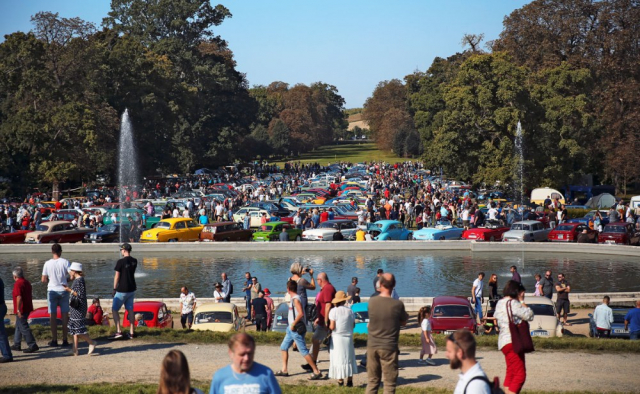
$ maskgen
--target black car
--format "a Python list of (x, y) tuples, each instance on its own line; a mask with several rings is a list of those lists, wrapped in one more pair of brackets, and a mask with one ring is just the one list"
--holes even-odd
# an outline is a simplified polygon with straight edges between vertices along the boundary
[(111, 225), (104, 226), (100, 228), (95, 232), (87, 233), (83, 239), (83, 243), (103, 243), (120, 242), (120, 224), (109, 224)]
[(289, 215), (290, 211), (279, 204), (275, 202), (271, 201), (264, 201), (260, 202), (255, 202), (248, 206), (253, 207), (257, 207), (263, 209), (267, 211), (271, 214), (275, 214), (279, 217), (284, 217)]

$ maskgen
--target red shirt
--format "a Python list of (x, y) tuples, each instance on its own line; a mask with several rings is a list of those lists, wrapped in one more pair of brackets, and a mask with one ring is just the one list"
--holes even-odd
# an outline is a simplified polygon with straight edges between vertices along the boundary
[(20, 296), (22, 297), (22, 309), (19, 311), (25, 316), (26, 316), (33, 311), (32, 294), (32, 287), (29, 281), (23, 278), (19, 278), (14, 285), (12, 294), (13, 298), (14, 314), (18, 309), (17, 297)]
[(329, 215), (328, 212), (325, 211), (320, 214), (320, 223), (322, 223), (328, 220)]
[(322, 288), (320, 292), (316, 298), (316, 307), (320, 326), (325, 326), (325, 320), (328, 316), (325, 316), (325, 308), (327, 303), (331, 303), (336, 294), (336, 290), (331, 283), (326, 283)]
[(91, 304), (88, 308), (87, 312), (93, 314), (93, 320), (97, 326), (102, 324), (103, 315), (103, 311), (102, 308), (97, 306), (96, 304)]

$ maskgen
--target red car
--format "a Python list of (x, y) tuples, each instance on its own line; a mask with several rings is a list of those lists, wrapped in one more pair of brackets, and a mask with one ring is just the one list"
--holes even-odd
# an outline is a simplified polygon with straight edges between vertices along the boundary
[(0, 234), (0, 244), (20, 244), (24, 243), (27, 233), (31, 232), (31, 230), (18, 230), (13, 232)]
[(640, 245), (640, 234), (636, 233), (633, 223), (619, 222), (607, 224), (599, 235), (598, 240), (599, 243), (613, 244), (636, 245)]
[[(166, 328), (173, 328), (174, 324), (171, 313), (167, 308), (165, 303), (158, 301), (141, 301), (137, 302), (134, 302), (134, 315), (140, 313), (144, 316), (142, 319), (147, 327)], [(128, 327), (130, 323), (129, 322), (128, 311), (125, 311), (123, 322), (123, 327)]]
[[(50, 326), (50, 315), (47, 307), (40, 307), (31, 312), (27, 321), (31, 325), (35, 325)], [(60, 308), (59, 306), (57, 309), (57, 328), (61, 330), (62, 324), (62, 320)]]
[(442, 333), (448, 335), (459, 329), (465, 328), (474, 333), (477, 333), (477, 329), (476, 316), (473, 308), (468, 298), (461, 296), (438, 296), (433, 299), (432, 309), (432, 313), (429, 319), (433, 333)]
[(474, 228), (467, 230), (463, 232), (461, 237), (462, 239), (480, 241), (496, 241), (501, 242), (504, 233), (510, 230), (510, 227), (506, 227), (499, 225), (494, 226), (488, 225), (486, 227), (482, 227)]
[(589, 228), (586, 224), (580, 223), (564, 223), (559, 225), (548, 234), (548, 240), (554, 242), (577, 242), (579, 234), (586, 230), (588, 237), (590, 243), (596, 243), (598, 236), (596, 231)]

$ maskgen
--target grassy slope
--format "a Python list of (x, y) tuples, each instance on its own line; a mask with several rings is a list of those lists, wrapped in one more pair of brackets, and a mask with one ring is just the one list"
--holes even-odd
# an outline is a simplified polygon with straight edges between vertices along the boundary
[[(353, 143), (337, 145), (329, 145), (321, 147), (312, 152), (308, 152), (303, 154), (298, 157), (290, 158), (286, 161), (291, 161), (305, 163), (313, 163), (317, 162), (322, 165), (326, 165), (337, 161), (343, 161), (355, 163), (367, 161), (384, 161), (393, 163), (404, 160), (396, 155), (392, 152), (384, 151), (378, 149), (375, 143), (368, 142), (366, 143)], [(274, 162), (282, 167), (285, 161)]]

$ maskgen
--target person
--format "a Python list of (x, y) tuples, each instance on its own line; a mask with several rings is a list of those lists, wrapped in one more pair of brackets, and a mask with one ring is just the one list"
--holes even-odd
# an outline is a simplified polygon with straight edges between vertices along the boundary
[(497, 274), (493, 273), (490, 278), (488, 285), (489, 285), (490, 295), (489, 294), (490, 299), (489, 303), (490, 307), (490, 310), (494, 310), (498, 300), (499, 300), (498, 289), (498, 281)]
[(137, 313), (134, 315), (135, 325), (135, 326), (140, 327), (147, 327), (147, 325), (144, 319), (144, 315), (141, 313)]
[(510, 280), (513, 280), (519, 283), (521, 283), (522, 282), (521, 277), (517, 270), (517, 267), (514, 265), (510, 267), (510, 271), (512, 274), (512, 279)]
[(345, 378), (347, 379), (346, 386), (353, 387), (353, 376), (357, 371), (357, 365), (355, 355), (353, 336), (353, 331), (355, 324), (355, 313), (345, 304), (352, 298), (343, 291), (337, 291), (331, 302), (334, 306), (329, 313), (329, 328), (332, 333), (330, 347), (330, 359), (329, 378), (338, 380), (338, 385), (343, 387)]
[(258, 297), (252, 299), (252, 320), (255, 321), (256, 327), (256, 331), (267, 331), (267, 302), (264, 297), (264, 291), (259, 290)]
[(0, 359), (0, 363), (5, 363), (13, 361), (13, 355), (8, 340), (7, 332), (6, 332), (4, 319), (7, 313), (7, 308), (4, 297), (4, 282), (0, 276), (0, 296), (2, 301), (0, 304), (0, 352), (2, 356)]
[(505, 358), (507, 368), (504, 383), (507, 393), (519, 393), (525, 383), (526, 377), (525, 354), (519, 354), (514, 352), (512, 344), (512, 339), (509, 324), (510, 319), (508, 314), (511, 314), (514, 324), (520, 324), (523, 320), (530, 321), (534, 320), (534, 312), (524, 303), (525, 291), (524, 287), (521, 283), (511, 280), (507, 282), (503, 291), (503, 298), (498, 302), (494, 316), (497, 320), (499, 331), (498, 346)]
[(225, 295), (225, 297), (224, 302), (229, 303), (230, 303), (230, 299), (232, 292), (233, 287), (226, 273), (223, 272), (221, 275), (222, 283), (222, 291)]
[(213, 293), (213, 297), (215, 301), (215, 303), (221, 303), (226, 302), (226, 294), (223, 289), (223, 285), (219, 282), (217, 282), (213, 285), (215, 289)]
[(245, 280), (244, 285), (242, 290), (245, 292), (245, 305), (247, 313), (246, 318), (244, 319), (249, 320), (251, 315), (251, 294), (252, 278), (250, 272), (245, 272)]
[(355, 291), (357, 287), (358, 282), (358, 278), (356, 277), (352, 277), (351, 282), (347, 289), (347, 294), (353, 302), (353, 298), (355, 295)]
[(285, 227), (283, 226), (281, 233), (279, 235), (279, 241), (283, 242), (288, 241), (289, 241), (289, 237)]
[[(312, 360), (317, 363), (317, 359), (319, 352), (321, 343), (326, 339), (329, 334), (329, 312), (332, 306), (331, 302), (335, 297), (336, 293), (336, 289), (330, 282), (326, 273), (322, 272), (317, 275), (317, 282), (321, 289), (315, 300), (316, 306), (317, 317), (313, 323), (315, 328), (312, 338)], [(311, 367), (308, 363), (307, 365), (302, 365), (302, 368), (308, 371), (311, 371)]]
[(253, 300), (258, 298), (258, 294), (262, 289), (261, 285), (258, 281), (257, 277), (252, 277), (251, 294), (251, 298), (252, 302)]
[(78, 347), (80, 337), (89, 343), (88, 355), (92, 355), (98, 343), (91, 339), (86, 328), (85, 319), (87, 312), (88, 305), (87, 304), (86, 289), (82, 263), (72, 262), (69, 268), (69, 272), (70, 280), (73, 280), (71, 287), (65, 286), (65, 290), (74, 298), (78, 300), (78, 306), (70, 305), (70, 310), (68, 324), (69, 332), (73, 337), (73, 348), (65, 355), (78, 356)]
[(69, 346), (67, 339), (68, 333), (69, 303), (69, 294), (66, 290), (68, 271), (70, 265), (69, 261), (61, 257), (62, 253), (62, 247), (56, 243), (51, 246), (53, 258), (44, 263), (41, 281), (47, 284), (47, 297), (48, 311), (50, 315), (50, 326), (52, 335), (52, 339), (47, 345), (53, 347), (58, 346), (57, 337), (57, 309), (60, 308), (62, 323), (62, 346)]
[(187, 328), (191, 329), (193, 323), (194, 315), (194, 310), (197, 304), (197, 300), (195, 294), (189, 290), (186, 286), (182, 286), (181, 291), (180, 298), (179, 298), (181, 310), (181, 324), (183, 329)]
[(280, 394), (281, 390), (279, 385), (272, 370), (264, 365), (254, 362), (254, 358), (256, 345), (254, 338), (245, 333), (236, 333), (230, 339), (228, 345), (228, 353), (231, 360), (231, 364), (216, 371), (212, 379), (209, 394), (240, 393), (249, 393)]
[(112, 314), (116, 330), (115, 334), (109, 339), (119, 339), (123, 337), (120, 321), (119, 312), (120, 308), (124, 305), (125, 309), (128, 313), (130, 323), (130, 328), (129, 339), (134, 338), (135, 318), (133, 309), (135, 293), (137, 289), (135, 278), (135, 273), (137, 266), (137, 259), (131, 257), (132, 246), (128, 243), (123, 243), (120, 248), (122, 258), (118, 260), (114, 269), (115, 273), (114, 278), (113, 293)]
[(628, 311), (625, 317), (625, 321), (624, 326), (625, 330), (629, 330), (631, 340), (640, 340), (640, 300), (636, 300), (636, 307)]
[(380, 276), (380, 295), (369, 299), (369, 331), (367, 343), (367, 366), (368, 382), (366, 392), (368, 394), (377, 393), (382, 377), (385, 393), (395, 393), (398, 374), (398, 358), (399, 352), (398, 343), (400, 327), (405, 326), (408, 320), (408, 315), (402, 301), (391, 298), (391, 293), (396, 284), (395, 277), (390, 273), (385, 273)]
[(384, 270), (380, 268), (379, 270), (378, 268), (376, 275), (373, 280), (373, 287), (374, 291), (378, 288), (377, 283), (380, 279), (384, 272)]
[(362, 225), (361, 224), (358, 228), (358, 229), (356, 232), (356, 241), (365, 241), (366, 239), (365, 237), (367, 233), (366, 230), (366, 226)]
[(535, 285), (535, 289), (534, 296), (542, 296), (543, 294), (542, 290), (541, 275), (539, 274), (535, 274), (535, 276), (534, 276), (536, 281)]
[[(307, 290), (312, 290), (312, 291), (316, 289), (316, 283), (314, 277), (313, 278), (314, 270), (309, 267), (304, 268), (300, 263), (294, 262), (290, 267), (290, 272), (292, 275), (289, 280), (294, 280), (297, 284), (297, 293), (300, 298), (302, 305), (304, 311), (306, 311), (308, 301)], [(302, 276), (305, 272), (309, 274), (310, 277), (310, 281), (308, 281), (304, 278)]]
[(88, 308), (87, 313), (87, 319), (92, 321), (91, 325), (104, 325), (109, 326), (108, 313), (104, 312), (103, 308), (101, 306), (99, 298), (93, 298), (92, 303)]
[(187, 360), (184, 354), (178, 350), (170, 350), (163, 360), (161, 367), (160, 380), (157, 392), (157, 394), (203, 394), (201, 390), (191, 387), (190, 376), (190, 372)]
[(267, 315), (267, 330), (271, 330), (273, 319), (275, 307), (273, 300), (270, 296), (271, 294), (270, 290), (266, 287), (264, 290), (264, 298), (267, 302), (267, 309), (266, 307)]
[(492, 394), (491, 386), (485, 373), (475, 357), (476, 351), (476, 342), (473, 334), (466, 329), (459, 329), (447, 337), (446, 344), (446, 356), (449, 360), (451, 370), (460, 369), (459, 379), (453, 394)]
[[(433, 354), (437, 354), (437, 348), (434, 339), (433, 339), (431, 327), (429, 319), (431, 315), (431, 306), (426, 306), (421, 308), (418, 314), (418, 321), (420, 324), (422, 332), (421, 336), (421, 340), (422, 346), (420, 353), (419, 363), (425, 363), (429, 365), (435, 365), (435, 363), (432, 359)], [(427, 360), (423, 360), (424, 354), (428, 355)]]
[(541, 281), (542, 289), (543, 296), (547, 297), (548, 299), (552, 299), (554, 284), (552, 279), (552, 272), (548, 270), (547, 270), (544, 277)]
[(484, 272), (480, 272), (477, 277), (474, 281), (472, 287), (472, 302), (475, 307), (475, 311), (478, 318), (481, 321), (483, 317), (482, 303), (483, 293), (483, 281), (485, 274)]
[(361, 301), (360, 295), (360, 291), (361, 291), (359, 287), (356, 287), (355, 290), (354, 295), (351, 301), (352, 301), (352, 304), (360, 303)]
[(556, 285), (557, 298), (556, 303), (558, 318), (563, 320), (563, 325), (567, 326), (571, 326), (571, 324), (567, 322), (568, 313), (570, 313), (570, 307), (569, 294), (571, 290), (570, 284), (566, 279), (563, 273), (558, 273), (558, 281)]
[(286, 334), (280, 347), (282, 355), (283, 368), (274, 375), (279, 376), (289, 376), (288, 371), (288, 349), (295, 343), (300, 353), (312, 368), (313, 373), (309, 380), (318, 380), (322, 378), (322, 374), (317, 367), (308, 350), (304, 338), (306, 331), (306, 319), (300, 298), (297, 291), (297, 283), (290, 279), (287, 283), (287, 291), (290, 298), (289, 305), (288, 320), (289, 324), (286, 330)]
[(33, 311), (32, 292), (32, 287), (30, 282), (24, 277), (24, 273), (22, 267), (16, 267), (13, 271), (13, 278), (15, 282), (12, 293), (14, 311), (16, 315), (14, 341), (14, 345), (10, 348), (17, 351), (21, 350), (21, 343), (23, 336), (28, 347), (22, 352), (27, 353), (32, 353), (39, 350), (36, 340), (29, 325), (29, 314)]
[(614, 321), (613, 312), (609, 306), (610, 300), (610, 296), (604, 296), (602, 304), (598, 305), (595, 309), (593, 315), (593, 319), (595, 323), (596, 327), (596, 336), (599, 338), (610, 338), (611, 325)]

